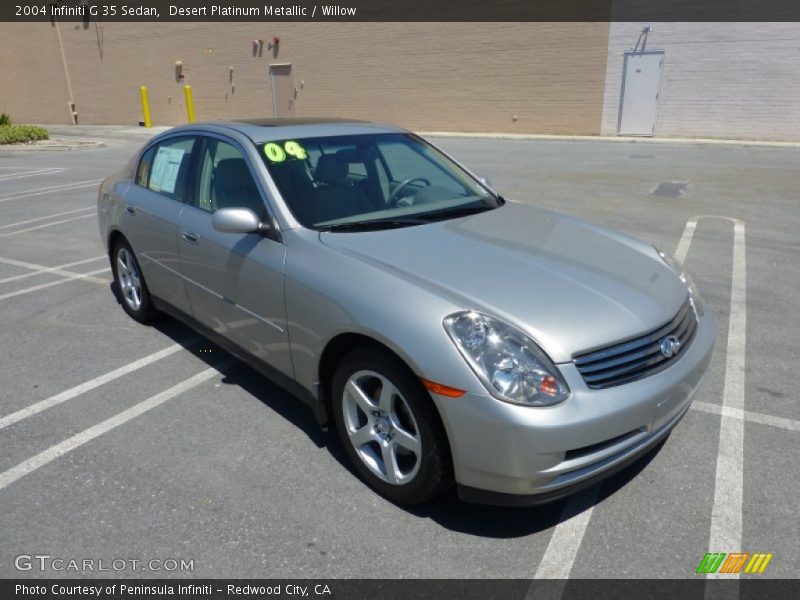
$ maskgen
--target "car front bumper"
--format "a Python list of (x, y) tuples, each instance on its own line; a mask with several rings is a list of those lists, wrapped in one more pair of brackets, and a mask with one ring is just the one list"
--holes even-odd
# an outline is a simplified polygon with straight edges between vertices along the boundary
[(716, 327), (712, 314), (706, 313), (699, 321), (694, 338), (683, 354), (669, 368), (638, 381), (601, 390), (588, 389), (573, 363), (560, 364), (560, 369), (572, 392), (566, 401), (553, 407), (535, 408), (514, 405), (497, 400), (488, 395), (468, 394), (456, 399), (440, 397), (435, 398), (449, 436), (460, 497), (466, 500), (492, 504), (521, 505), (539, 504), (560, 498), (609, 476), (635, 460), (665, 438), (690, 407), (692, 397), (710, 362), (716, 335)]

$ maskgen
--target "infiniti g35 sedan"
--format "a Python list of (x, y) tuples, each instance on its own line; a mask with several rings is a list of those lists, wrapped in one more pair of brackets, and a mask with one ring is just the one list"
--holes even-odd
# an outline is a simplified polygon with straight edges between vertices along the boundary
[(118, 298), (125, 313), (144, 324), (164, 312), (184, 321), (309, 404), (321, 425), (334, 427), (356, 471), (371, 488), (396, 503), (426, 502), (455, 485), (461, 498), (476, 502), (519, 505), (543, 503), (586, 487), (627, 465), (665, 438), (686, 412), (711, 358), (716, 333), (714, 321), (682, 265), (649, 244), (536, 206), (506, 200), (481, 179), (428, 142), (401, 128), (354, 121), (315, 119), (265, 119), (185, 125), (160, 134), (147, 143), (120, 172), (102, 182), (98, 202), (99, 228), (111, 261)]

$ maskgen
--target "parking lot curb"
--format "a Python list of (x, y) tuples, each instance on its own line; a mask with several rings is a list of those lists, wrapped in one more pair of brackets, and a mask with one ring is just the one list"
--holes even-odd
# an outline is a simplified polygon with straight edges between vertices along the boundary
[(443, 137), (511, 140), (550, 141), (575, 142), (601, 142), (624, 143), (664, 144), (735, 146), (746, 147), (750, 146), (788, 148), (800, 148), (800, 142), (757, 140), (699, 138), (659, 137), (609, 136), (579, 136), (536, 134), (448, 132), (432, 131), (416, 132), (422, 137)]
[(0, 146), (0, 151), (26, 152), (37, 151), (70, 151), (105, 147), (106, 143), (100, 140), (84, 139), (77, 140), (73, 139), (68, 140), (57, 138), (47, 140), (43, 140), (31, 143), (17, 144), (11, 144)]
[[(616, 136), (606, 135), (570, 135), (481, 132), (430, 131), (417, 131), (422, 137), (437, 137), (512, 140), (577, 142), (636, 143), (646, 144), (736, 146), (743, 147), (800, 148), (800, 141), (699, 138), (671, 137)], [(51, 139), (31, 144), (0, 146), (0, 151), (7, 149), (76, 150), (91, 147), (102, 147), (113, 141), (131, 141), (144, 140), (170, 129), (169, 125), (149, 128), (135, 127), (128, 125), (86, 125), (70, 126), (45, 124), (55, 136)], [(85, 136), (73, 138), (72, 135)]]

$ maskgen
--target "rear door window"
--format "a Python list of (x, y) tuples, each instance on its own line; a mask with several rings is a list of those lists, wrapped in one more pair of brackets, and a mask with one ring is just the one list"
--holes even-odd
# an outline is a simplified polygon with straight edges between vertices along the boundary
[[(191, 158), (196, 139), (192, 137), (182, 137), (167, 140), (158, 145), (155, 149), (148, 151), (153, 153), (146, 187), (153, 191), (182, 202), (188, 198), (188, 186), (190, 179)], [(140, 163), (140, 172), (143, 165)], [(139, 174), (137, 172), (137, 183)]]

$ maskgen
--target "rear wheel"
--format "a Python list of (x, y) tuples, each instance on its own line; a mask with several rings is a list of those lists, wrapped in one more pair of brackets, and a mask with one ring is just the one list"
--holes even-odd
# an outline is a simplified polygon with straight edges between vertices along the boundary
[(419, 381), (405, 365), (395, 358), (378, 350), (360, 349), (345, 357), (338, 367), (333, 380), (333, 414), (341, 442), (357, 471), (367, 484), (389, 500), (402, 504), (417, 504), (425, 502), (440, 494), (452, 484), (452, 465), (446, 437), (432, 401)]
[(155, 309), (139, 265), (131, 246), (126, 240), (120, 239), (115, 245), (112, 256), (112, 263), (115, 283), (119, 293), (122, 307), (129, 316), (142, 323), (152, 322), (157, 313)]

